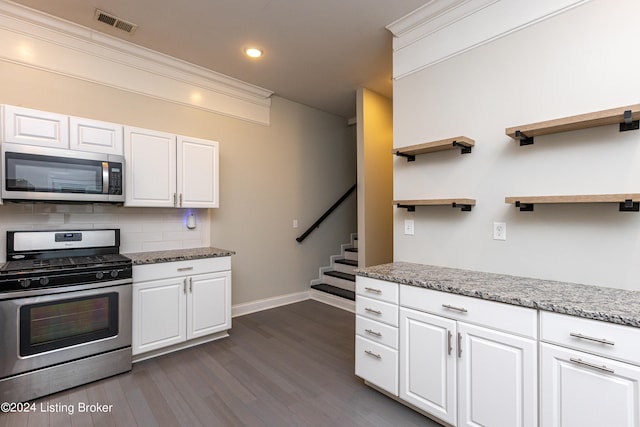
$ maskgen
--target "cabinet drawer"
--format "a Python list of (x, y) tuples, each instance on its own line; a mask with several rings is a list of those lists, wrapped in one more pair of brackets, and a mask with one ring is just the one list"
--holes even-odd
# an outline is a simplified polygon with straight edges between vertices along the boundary
[(356, 314), (361, 316), (391, 325), (397, 327), (398, 325), (398, 306), (358, 295), (356, 297)]
[(389, 392), (398, 397), (398, 351), (371, 341), (360, 336), (356, 336), (355, 349), (355, 374), (367, 381)]
[(356, 334), (375, 342), (388, 346), (394, 349), (398, 349), (398, 328), (365, 318), (361, 316), (356, 316)]
[(537, 339), (537, 310), (464, 296), (407, 285), (400, 285), (400, 305), (406, 307), (415, 309), (454, 319), (489, 327), (535, 339)]
[(229, 270), (231, 269), (231, 265), (230, 256), (218, 257), (180, 261), (139, 265), (134, 265), (133, 270), (133, 279), (135, 283), (150, 280), (156, 280), (171, 277), (187, 276), (206, 273)]
[(397, 283), (389, 282), (371, 278), (359, 276), (356, 276), (356, 293), (367, 297), (384, 301), (391, 303), (397, 304), (399, 300), (399, 286)]
[(549, 312), (540, 312), (540, 328), (541, 340), (603, 356), (620, 360), (635, 364), (640, 366), (640, 328), (632, 327)]

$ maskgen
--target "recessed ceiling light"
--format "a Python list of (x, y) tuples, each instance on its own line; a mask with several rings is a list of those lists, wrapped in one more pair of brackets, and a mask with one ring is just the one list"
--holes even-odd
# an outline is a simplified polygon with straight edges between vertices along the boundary
[(250, 57), (253, 58), (257, 58), (261, 57), (263, 53), (262, 50), (259, 49), (254, 47), (250, 47), (245, 49), (245, 54)]

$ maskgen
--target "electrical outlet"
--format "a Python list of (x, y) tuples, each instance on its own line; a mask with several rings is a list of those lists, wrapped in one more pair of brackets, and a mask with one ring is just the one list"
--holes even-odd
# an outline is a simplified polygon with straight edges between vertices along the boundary
[(404, 234), (407, 235), (414, 235), (414, 220), (412, 219), (407, 219), (405, 220), (404, 221)]
[(296, 219), (294, 219), (292, 225), (294, 229), (297, 229), (299, 227), (298, 220)]
[(495, 240), (499, 240), (506, 241), (506, 223), (502, 222), (494, 222), (493, 225), (493, 239)]

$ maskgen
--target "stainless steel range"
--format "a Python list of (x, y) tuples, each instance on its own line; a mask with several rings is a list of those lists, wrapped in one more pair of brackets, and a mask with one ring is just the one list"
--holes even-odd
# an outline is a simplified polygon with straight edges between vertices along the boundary
[(131, 370), (131, 317), (132, 261), (119, 253), (120, 234), (118, 229), (93, 230), (7, 231), (7, 262), (0, 270), (0, 402), (22, 402), (126, 371)]

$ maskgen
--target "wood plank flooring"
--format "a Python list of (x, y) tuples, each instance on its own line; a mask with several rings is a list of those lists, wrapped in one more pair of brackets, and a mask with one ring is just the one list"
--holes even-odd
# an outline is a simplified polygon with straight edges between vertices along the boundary
[[(310, 300), (235, 318), (228, 338), (135, 364), (131, 372), (55, 394), (35, 401), (36, 411), (28, 414), (0, 414), (0, 427), (27, 426), (118, 426), (278, 426), (427, 426), (436, 427), (436, 423), (371, 389), (354, 375), (354, 314), (315, 301)], [(105, 412), (79, 412), (83, 403), (108, 405)]]

